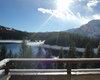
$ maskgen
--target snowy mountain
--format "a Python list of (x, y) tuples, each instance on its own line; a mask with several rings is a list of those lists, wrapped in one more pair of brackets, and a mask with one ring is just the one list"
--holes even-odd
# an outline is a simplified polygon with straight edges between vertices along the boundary
[(100, 38), (100, 20), (92, 20), (86, 24), (81, 26), (81, 27), (73, 29), (67, 30), (67, 32), (79, 34), (85, 36), (97, 38)]

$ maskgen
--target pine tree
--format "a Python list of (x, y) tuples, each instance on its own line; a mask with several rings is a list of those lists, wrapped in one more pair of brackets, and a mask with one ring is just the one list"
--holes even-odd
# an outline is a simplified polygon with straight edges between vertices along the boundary
[(14, 53), (13, 55), (12, 50), (10, 50), (7, 57), (9, 58), (13, 58), (14, 57)]
[[(28, 48), (26, 40), (23, 40), (21, 46), (19, 54), (20, 59), (21, 58), (27, 58), (28, 56), (28, 52), (27, 54)], [(17, 67), (22, 68), (27, 68), (31, 65), (27, 65), (27, 62), (23, 62), (25, 63), (21, 63), (17, 65), (21, 65)]]
[(7, 47), (4, 45), (2, 45), (0, 55), (0, 60), (2, 60), (6, 58), (7, 52)]
[(75, 58), (76, 57), (75, 53), (76, 53), (75, 43), (73, 41), (70, 45), (68, 52), (65, 57), (68, 58)]
[[(100, 58), (100, 43), (98, 46), (96, 58)], [(95, 67), (98, 68), (100, 68), (100, 63), (95, 63)]]
[(49, 51), (51, 50), (46, 50), (45, 58), (51, 58), (53, 56), (50, 54), (53, 54)]
[(28, 48), (26, 40), (23, 40), (21, 45), (19, 57), (23, 58), (27, 57), (27, 50)]
[[(40, 47), (38, 47), (38, 51), (36, 57), (37, 58), (42, 58), (43, 56), (42, 48)], [(39, 68), (39, 69), (44, 67), (43, 64), (44, 63), (38, 62), (36, 67)]]
[[(66, 55), (65, 54), (65, 58), (76, 58), (76, 50), (75, 43), (73, 42), (71, 42), (69, 48), (69, 49)], [(72, 64), (72, 68), (77, 68), (77, 64)], [(67, 67), (67, 64), (66, 65)]]
[(61, 49), (59, 53), (59, 58), (64, 58), (64, 51), (61, 47)]
[(32, 50), (32, 47), (28, 47), (26, 56), (28, 57), (26, 58), (33, 58), (34, 56), (34, 54)]
[(94, 56), (94, 52), (92, 47), (89, 42), (86, 46), (84, 56), (82, 57), (87, 58), (93, 58)]
[[(64, 51), (61, 47), (61, 49), (59, 53), (59, 58), (64, 58)], [(62, 63), (58, 63), (57, 67), (58, 65), (58, 69), (63, 69), (64, 67), (64, 63), (60, 62)]]
[(97, 53), (96, 57), (99, 58), (100, 58), (100, 44), (99, 44)]
[(43, 56), (43, 52), (41, 47), (38, 47), (38, 51), (36, 57), (37, 58), (42, 58)]
[[(94, 56), (94, 51), (90, 43), (89, 42), (86, 46), (85, 51), (83, 55), (83, 58), (93, 58)], [(84, 63), (80, 66), (83, 68), (90, 68), (94, 67), (94, 64), (92, 63)]]
[[(48, 61), (44, 61), (46, 62), (44, 63), (45, 65), (46, 70), (47, 69), (51, 69), (52, 67), (52, 62)], [(45, 58), (51, 58), (52, 56), (50, 50), (46, 50)]]

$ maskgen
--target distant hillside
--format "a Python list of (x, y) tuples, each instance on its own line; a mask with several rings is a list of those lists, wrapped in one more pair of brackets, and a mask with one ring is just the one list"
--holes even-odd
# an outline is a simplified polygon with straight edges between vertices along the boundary
[(22, 40), (20, 39), (26, 38), (33, 41), (38, 40), (45, 40), (45, 44), (53, 45), (64, 46), (69, 46), (73, 41), (75, 43), (76, 47), (83, 48), (85, 47), (87, 43), (92, 43), (90, 44), (94, 47), (97, 47), (100, 42), (100, 40), (94, 38), (90, 38), (76, 34), (69, 33), (63, 32), (43, 32), (33, 33), (35, 32), (31, 33), (20, 31), (15, 29), (2, 26), (0, 26), (0, 39), (7, 40)]
[(4, 26), (0, 26), (0, 39), (14, 39), (19, 40), (25, 38), (29, 36), (29, 33), (21, 31), (11, 28), (9, 28)]
[(63, 32), (46, 32), (44, 33), (33, 33), (32, 37), (31, 35), (31, 39), (32, 41), (39, 40), (45, 40), (45, 44), (53, 45), (64, 46), (69, 46), (73, 41), (75, 43), (76, 47), (83, 48), (85, 47), (87, 43), (92, 43), (90, 44), (94, 47), (97, 47), (100, 41), (100, 40), (94, 38), (90, 38), (76, 34), (69, 33)]
[(79, 34), (85, 36), (89, 37), (100, 38), (100, 20), (91, 20), (91, 21), (84, 25), (83, 25), (79, 28), (72, 29), (65, 31), (67, 32)]

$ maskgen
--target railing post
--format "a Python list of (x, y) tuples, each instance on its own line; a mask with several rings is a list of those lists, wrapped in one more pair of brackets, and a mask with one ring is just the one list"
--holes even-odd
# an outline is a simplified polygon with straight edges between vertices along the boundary
[(67, 66), (67, 80), (71, 80), (71, 71), (72, 63), (69, 62)]
[(9, 73), (10, 65), (11, 62), (7, 62), (5, 68), (5, 75), (7, 75)]

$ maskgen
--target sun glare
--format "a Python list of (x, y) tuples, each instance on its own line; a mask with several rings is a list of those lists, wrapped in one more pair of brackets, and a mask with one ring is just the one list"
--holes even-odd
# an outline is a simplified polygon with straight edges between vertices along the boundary
[(69, 5), (74, 1), (72, 0), (57, 0), (57, 10), (62, 12), (66, 10), (67, 8), (68, 10)]

